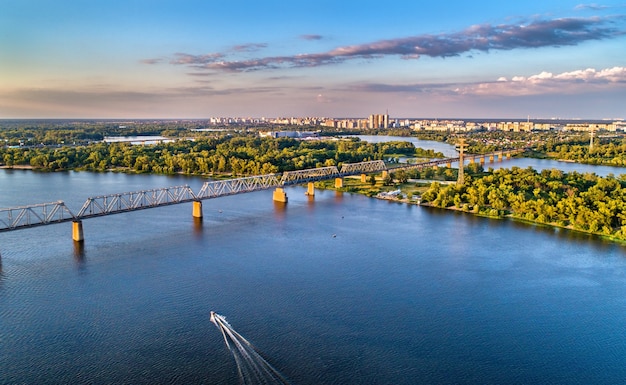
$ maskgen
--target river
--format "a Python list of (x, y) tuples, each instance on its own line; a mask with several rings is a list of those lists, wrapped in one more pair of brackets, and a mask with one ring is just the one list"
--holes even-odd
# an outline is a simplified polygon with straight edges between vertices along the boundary
[[(321, 190), (308, 199), (302, 187), (289, 187), (287, 206), (273, 203), (270, 190), (204, 201), (204, 221), (200, 226), (191, 219), (191, 203), (84, 220), (85, 248), (74, 247), (70, 223), (0, 233), (0, 384), (111, 384), (238, 384), (236, 365), (218, 329), (209, 321), (210, 311), (216, 311), (260, 350), (265, 358), (294, 384), (432, 384), (622, 383), (626, 377), (626, 334), (626, 248), (595, 237), (554, 229), (372, 199), (358, 195)], [(186, 184), (198, 192), (203, 180), (198, 178), (75, 172), (46, 173), (18, 170), (0, 170), (0, 208), (62, 200), (76, 213), (88, 196)]]
[[(493, 169), (517, 167), (522, 168), (526, 168), (530, 167), (538, 171), (555, 168), (565, 172), (594, 173), (600, 176), (606, 176), (611, 174), (615, 176), (626, 174), (626, 169), (621, 167), (592, 165), (569, 162), (565, 162), (546, 159), (518, 158), (513, 158), (504, 162), (497, 161), (491, 162), (487, 161), (484, 165), (485, 170), (491, 167)], [(458, 157), (458, 153), (453, 145), (436, 141), (426, 140), (422, 140), (412, 137), (359, 135), (355, 135), (362, 140), (374, 143), (393, 141), (406, 141), (412, 143), (416, 148), (431, 149), (437, 152), (441, 152), (447, 157)], [(451, 165), (458, 168), (458, 162)]]

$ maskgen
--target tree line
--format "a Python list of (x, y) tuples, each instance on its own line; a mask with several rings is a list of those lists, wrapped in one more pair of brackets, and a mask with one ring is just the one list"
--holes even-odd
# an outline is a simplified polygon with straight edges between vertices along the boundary
[(462, 185), (442, 185), (435, 182), (422, 194), (422, 201), (436, 207), (451, 208), (496, 217), (509, 216), (533, 222), (552, 225), (614, 237), (626, 241), (626, 175), (601, 177), (591, 173), (565, 172), (555, 169), (538, 172), (531, 168), (522, 169), (514, 166), (512, 169), (489, 170), (488, 173), (468, 175)]
[(26, 165), (42, 171), (78, 170), (99, 171), (118, 170), (144, 173), (183, 174), (204, 174), (227, 173), (235, 175), (255, 175), (328, 166), (337, 166), (341, 164), (383, 159), (398, 156), (444, 157), (432, 150), (417, 149), (409, 142), (368, 143), (356, 139), (340, 140), (303, 141), (287, 138), (273, 139), (251, 134), (246, 136), (226, 136), (210, 138), (199, 138), (152, 145), (133, 145), (121, 142), (111, 143), (102, 142), (81, 146), (12, 148), (6, 147), (0, 148), (0, 162), (7, 167)]
[(560, 142), (551, 141), (538, 144), (535, 151), (545, 154), (545, 157), (561, 160), (567, 160), (582, 163), (598, 165), (620, 166), (626, 166), (626, 138), (619, 136), (600, 138), (595, 138), (593, 147), (591, 148), (589, 142), (589, 136), (565, 142)]

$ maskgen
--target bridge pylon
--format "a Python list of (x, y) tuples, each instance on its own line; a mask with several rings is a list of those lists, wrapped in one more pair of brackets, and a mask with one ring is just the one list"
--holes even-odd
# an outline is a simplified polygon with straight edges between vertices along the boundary
[(464, 152), (466, 148), (466, 146), (464, 138), (460, 138), (458, 146), (459, 154), (459, 165), (458, 172), (457, 185), (462, 185), (464, 182)]
[(286, 203), (288, 202), (288, 198), (283, 188), (277, 187), (273, 193), (273, 200), (277, 202)]
[(84, 242), (84, 234), (83, 230), (82, 221), (80, 220), (76, 220), (72, 221), (72, 237), (73, 241), (78, 242)]
[(307, 190), (305, 193), (305, 195), (310, 196), (314, 196), (315, 194), (315, 189), (314, 182), (308, 182), (307, 186)]
[(202, 205), (202, 201), (198, 200), (192, 202), (193, 205), (192, 210), (192, 216), (195, 218), (202, 218), (203, 216)]

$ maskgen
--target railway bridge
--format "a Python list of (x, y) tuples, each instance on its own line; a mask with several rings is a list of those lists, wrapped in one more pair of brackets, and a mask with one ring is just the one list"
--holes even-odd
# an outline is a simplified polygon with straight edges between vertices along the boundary
[[(82, 220), (97, 217), (184, 203), (192, 203), (192, 217), (202, 218), (202, 201), (204, 200), (274, 188), (273, 197), (274, 201), (287, 203), (288, 199), (283, 187), (292, 185), (307, 184), (306, 194), (314, 196), (314, 182), (331, 179), (335, 179), (335, 188), (343, 187), (343, 177), (359, 175), (364, 183), (367, 174), (382, 173), (404, 169), (435, 167), (445, 164), (449, 167), (461, 158), (446, 158), (426, 162), (404, 165), (390, 169), (382, 160), (343, 164), (340, 169), (334, 166), (284, 172), (280, 174), (271, 174), (205, 182), (199, 191), (195, 192), (188, 186), (178, 186), (89, 197), (77, 213), (73, 212), (61, 201), (0, 209), (0, 232), (10, 231), (65, 222), (72, 222), (72, 239), (77, 242), (83, 242), (84, 238), (82, 224)], [(480, 155), (464, 155), (472, 163), (478, 158), (483, 164), (487, 158), (492, 162), (496, 159), (503, 160), (524, 150), (510, 150)]]

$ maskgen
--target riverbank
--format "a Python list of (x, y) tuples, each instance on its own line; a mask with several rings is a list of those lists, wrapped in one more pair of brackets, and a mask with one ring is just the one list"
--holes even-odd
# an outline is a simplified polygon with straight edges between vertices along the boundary
[(10, 166), (4, 165), (0, 165), (0, 169), (9, 169), (28, 170), (32, 170), (34, 169), (33, 166), (27, 165), (16, 165)]
[(539, 226), (547, 228), (560, 229), (598, 237), (605, 240), (624, 245), (626, 246), (626, 239), (597, 232), (588, 231), (577, 229), (572, 226), (563, 226), (556, 223), (548, 223), (528, 220), (510, 213), (499, 215), (490, 215), (486, 213), (478, 213), (453, 206), (443, 208), (435, 206), (427, 202), (421, 202), (421, 199), (415, 200), (404, 198), (399, 198), (398, 195), (377, 195), (373, 198), (396, 202), (409, 205), (415, 205), (427, 207), (434, 209), (453, 211), (496, 220), (510, 220), (535, 226)]
[[(416, 183), (412, 180), (402, 184), (385, 185), (378, 177), (375, 184), (363, 182), (358, 178), (344, 178), (344, 187), (336, 188), (332, 183), (320, 183), (319, 187), (332, 190), (356, 193), (370, 197), (399, 203), (429, 207), (470, 214), (476, 216), (494, 219), (507, 219), (542, 227), (566, 230), (582, 234), (592, 235), (615, 243), (626, 244), (626, 238), (623, 227), (619, 228), (620, 215), (608, 217), (592, 207), (580, 207), (578, 212), (569, 213), (565, 218), (557, 206), (566, 202), (569, 197), (563, 196), (560, 201), (548, 187), (544, 190), (540, 189), (537, 196), (533, 195), (526, 200), (516, 204), (524, 206), (536, 206), (535, 210), (514, 212), (506, 205), (504, 209), (497, 209), (486, 201), (480, 205), (467, 203), (465, 196), (471, 189), (475, 189), (475, 182), (470, 186), (458, 187), (454, 181), (420, 180)], [(507, 197), (490, 189), (490, 195), (495, 194), (506, 203)], [(599, 202), (600, 205), (611, 205), (610, 197), (605, 197), (606, 202)], [(618, 223), (618, 228), (614, 225), (607, 227), (606, 223)], [(551, 197), (544, 200), (542, 194)], [(438, 187), (434, 187), (433, 182), (437, 182)], [(443, 204), (441, 199), (450, 203)], [(475, 181), (480, 181), (480, 177), (476, 177)], [(599, 181), (600, 185), (607, 182)], [(443, 190), (449, 190), (454, 192), (450, 193)], [(551, 203), (547, 199), (553, 199)], [(462, 199), (459, 194), (464, 195)]]

